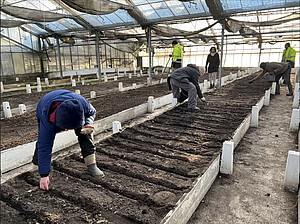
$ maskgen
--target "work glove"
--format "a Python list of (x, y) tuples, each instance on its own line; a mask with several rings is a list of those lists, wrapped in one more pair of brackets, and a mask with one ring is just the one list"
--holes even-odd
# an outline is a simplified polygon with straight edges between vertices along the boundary
[(82, 127), (80, 134), (86, 135), (90, 134), (94, 131), (94, 127), (89, 125), (86, 125)]

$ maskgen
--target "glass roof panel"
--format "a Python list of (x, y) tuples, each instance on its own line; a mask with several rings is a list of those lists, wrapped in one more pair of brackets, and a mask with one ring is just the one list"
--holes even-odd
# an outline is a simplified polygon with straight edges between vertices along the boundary
[(118, 23), (123, 23), (124, 21), (114, 13), (110, 13), (112, 14), (108, 14), (101, 17), (106, 17), (112, 22), (110, 23), (115, 23), (113, 24)]
[(156, 10), (157, 14), (161, 17), (163, 18), (164, 17), (173, 17), (174, 16), (172, 12), (168, 9), (158, 9), (160, 10)]
[(127, 23), (128, 22), (135, 22), (135, 20), (128, 14), (126, 10), (120, 10), (122, 9), (118, 10), (114, 13), (117, 15), (125, 22)]
[(100, 21), (97, 19), (98, 16), (87, 14), (82, 14), (84, 15), (80, 15), (80, 17), (87, 21), (89, 23), (93, 26), (95, 26), (95, 27), (103, 25), (103, 24), (101, 21), (104, 19), (100, 18), (100, 20)]
[(187, 2), (183, 2), (183, 3), (190, 14), (195, 14), (200, 13), (209, 12), (209, 10), (207, 6), (204, 1), (203, 3), (201, 0), (201, 2), (197, 0), (192, 3)]
[(60, 23), (57, 21), (53, 22), (45, 22), (40, 24), (46, 25), (44, 26), (52, 30), (53, 31), (58, 31), (67, 30), (68, 28), (64, 26)]
[(147, 19), (155, 19), (159, 18), (159, 16), (156, 12), (151, 6), (152, 5), (142, 5), (138, 6), (139, 9)]
[(189, 14), (185, 7), (182, 3), (178, 1), (175, 1), (171, 0), (173, 1), (168, 1), (167, 4), (174, 14), (176, 16), (184, 15), (188, 15)]
[(83, 27), (72, 19), (66, 18), (64, 19), (59, 20), (59, 21), (61, 24), (69, 29), (74, 29), (83, 28)]

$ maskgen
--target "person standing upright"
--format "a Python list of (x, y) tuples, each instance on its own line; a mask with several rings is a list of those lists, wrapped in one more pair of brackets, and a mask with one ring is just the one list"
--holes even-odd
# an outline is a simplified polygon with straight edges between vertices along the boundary
[[(211, 47), (210, 49), (210, 53), (207, 57), (205, 68), (205, 72), (207, 73), (208, 71), (209, 75), (210, 88), (214, 88), (216, 84), (217, 73), (219, 68), (220, 62), (219, 55), (216, 51), (216, 49), (215, 47)], [(207, 65), (208, 66), (208, 70), (207, 67)], [(209, 64), (209, 67), (208, 65)]]
[(172, 44), (173, 50), (172, 55), (169, 56), (172, 57), (172, 67), (173, 71), (177, 69), (182, 67), (183, 51), (183, 46), (180, 45), (177, 41), (173, 41)]
[(282, 61), (283, 62), (288, 62), (290, 64), (291, 68), (294, 68), (295, 64), (296, 50), (291, 47), (289, 42), (285, 44), (285, 49), (283, 50)]

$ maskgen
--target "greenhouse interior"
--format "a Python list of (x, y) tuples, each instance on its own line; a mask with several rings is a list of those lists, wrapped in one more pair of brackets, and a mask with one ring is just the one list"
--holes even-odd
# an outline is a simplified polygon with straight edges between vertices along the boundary
[(300, 0), (9, 0), (1, 0), (1, 126), (1, 154), (0, 223), (50, 223), (179, 224), (300, 223), (300, 78)]

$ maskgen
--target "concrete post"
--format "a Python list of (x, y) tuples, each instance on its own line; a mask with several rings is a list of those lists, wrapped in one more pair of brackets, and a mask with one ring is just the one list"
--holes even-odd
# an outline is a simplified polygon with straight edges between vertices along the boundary
[(150, 77), (147, 77), (147, 85), (151, 85), (151, 81)]
[(271, 94), (274, 95), (275, 95), (276, 91), (276, 82), (273, 82), (272, 85), (271, 90)]
[(176, 106), (178, 102), (177, 98), (173, 98), (172, 101), (172, 106), (175, 107)]
[(202, 93), (206, 93), (207, 91), (207, 85), (206, 87), (204, 83), (203, 82), (201, 86), (201, 83), (200, 86)]
[(75, 93), (79, 95), (80, 95), (80, 90), (75, 90)]
[(155, 73), (156, 77), (158, 75), (158, 71), (156, 69)]
[(253, 127), (258, 127), (259, 111), (259, 106), (252, 106), (251, 121), (251, 122), (250, 126)]
[(269, 106), (270, 100), (270, 89), (265, 91), (264, 104), (265, 106)]
[(25, 104), (19, 104), (18, 109), (19, 107), (19, 114), (21, 115), (25, 113), (26, 112), (26, 108)]
[(237, 75), (237, 77), (240, 77), (241, 76), (241, 72), (242, 71), (238, 70)]
[(123, 91), (123, 84), (124, 83), (120, 82), (118, 84), (119, 91)]
[(232, 175), (233, 171), (233, 160), (234, 146), (234, 142), (230, 141), (226, 141), (223, 143), (222, 152), (221, 161), (220, 172), (224, 174)]
[(295, 108), (295, 109), (299, 107), (299, 91), (295, 91), (293, 102), (293, 108)]
[(129, 73), (129, 79), (133, 78), (132, 77), (132, 73)]
[(16, 77), (16, 82), (19, 82), (19, 77)]
[(160, 81), (160, 83), (163, 83), (163, 78), (161, 78)]
[(100, 38), (99, 33), (100, 32), (96, 31), (96, 51), (97, 67), (97, 78), (100, 82), (102, 78), (101, 75), (101, 65), (100, 50)]
[(26, 84), (26, 93), (29, 94), (32, 92), (31, 89), (31, 88), (30, 84)]
[(206, 88), (207, 90), (208, 86), (208, 80), (204, 80), (204, 88)]
[(119, 68), (115, 69), (117, 70), (117, 76), (119, 76)]
[(81, 76), (79, 74), (78, 78), (78, 82), (81, 82)]
[(135, 67), (133, 72), (134, 76), (136, 76), (136, 69)]
[(96, 98), (96, 92), (95, 91), (91, 91), (90, 93), (90, 97), (91, 99)]
[(132, 86), (133, 89), (136, 89), (137, 85), (136, 87), (136, 83), (133, 83)]
[(233, 74), (233, 81), (235, 81), (236, 80), (238, 75), (237, 74)]
[(113, 134), (119, 133), (121, 129), (121, 122), (119, 121), (114, 121), (112, 124), (113, 130)]
[(150, 113), (154, 112), (154, 97), (153, 96), (149, 96), (148, 99), (148, 112)]
[(37, 85), (37, 92), (41, 92), (42, 90), (42, 86), (41, 85)]
[(4, 91), (4, 87), (3, 82), (0, 82), (1, 93), (5, 92)]
[(3, 109), (4, 117), (7, 118), (12, 117), (12, 115), (9, 102), (3, 102), (2, 105), (3, 105)]
[(294, 132), (298, 131), (299, 127), (299, 109), (293, 109), (292, 114), (290, 125), (290, 131)]
[(49, 82), (48, 78), (45, 78), (45, 85), (48, 86), (49, 86)]
[(104, 74), (104, 82), (108, 82), (108, 78), (106, 74)]
[(228, 78), (230, 82), (233, 78), (232, 75), (232, 72), (230, 72), (229, 78)]
[(72, 79), (71, 84), (72, 82), (72, 87), (75, 87), (76, 85), (76, 80), (74, 79)]
[(117, 76), (114, 76), (114, 81), (117, 81)]
[[(244, 79), (245, 75), (245, 71), (242, 71), (242, 76)], [(248, 74), (249, 74), (249, 73), (248, 72)]]
[(37, 85), (41, 85), (41, 82), (40, 77), (37, 77)]
[(140, 76), (139, 77), (143, 75), (143, 72), (141, 68), (140, 72)]
[(294, 94), (297, 92), (299, 92), (299, 83), (295, 83)]
[(85, 81), (83, 80), (81, 80), (81, 84), (84, 85), (85, 85)]
[(287, 160), (286, 167), (284, 183), (284, 187), (287, 189), (296, 191), (297, 189), (298, 191), (299, 178), (300, 170), (299, 165), (300, 167), (300, 152), (293, 151), (289, 151)]

